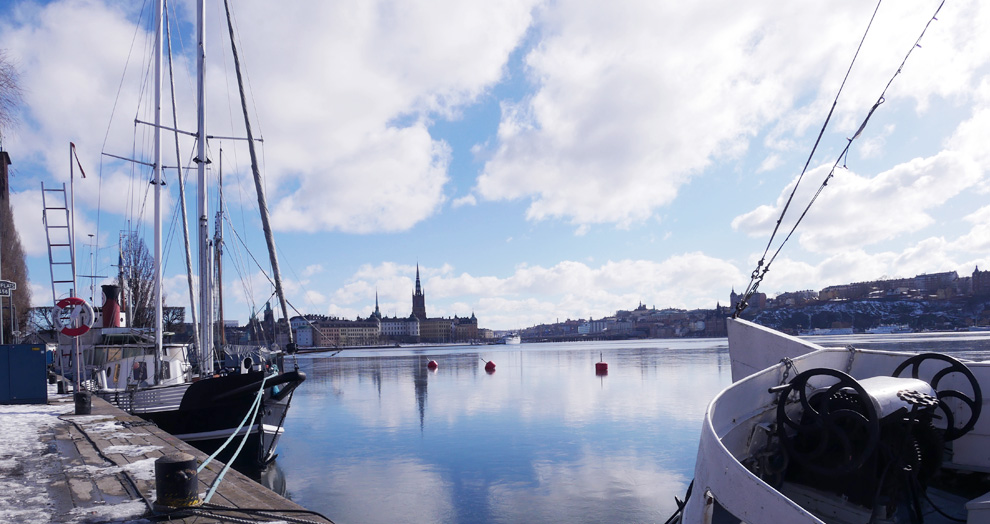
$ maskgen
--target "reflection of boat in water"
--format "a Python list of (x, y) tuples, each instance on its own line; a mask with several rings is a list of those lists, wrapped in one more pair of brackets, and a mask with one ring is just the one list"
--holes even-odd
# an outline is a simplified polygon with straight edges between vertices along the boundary
[(500, 344), (515, 345), (521, 344), (521, 336), (517, 334), (509, 334), (502, 337), (499, 341)]
[(827, 348), (741, 320), (729, 319), (729, 341), (734, 383), (713, 399), (704, 418), (692, 491), (683, 513), (682, 522), (717, 522), (731, 515), (739, 522), (837, 523), (856, 522), (922, 522), (915, 517), (925, 515), (924, 522), (943, 522), (931, 516), (937, 510), (968, 522), (990, 522), (990, 492), (986, 471), (990, 471), (990, 417), (980, 417), (985, 402), (981, 392), (990, 385), (990, 362), (962, 362), (939, 352), (917, 355), (886, 351)]
[[(155, 201), (155, 260), (147, 275), (124, 277), (124, 267), (120, 281), (130, 280), (148, 288), (148, 308), (155, 311), (154, 327), (144, 329), (122, 328), (117, 286), (104, 286), (103, 327), (88, 332), (74, 327), (73, 336), (87, 335), (75, 341), (83, 351), (82, 367), (71, 358), (71, 351), (61, 350), (59, 366), (70, 376), (77, 374), (98, 395), (122, 409), (139, 416), (210, 454), (234, 434), (246, 436), (237, 461), (244, 466), (258, 466), (272, 461), (293, 392), (306, 378), (297, 368), (286, 371), (283, 352), (277, 345), (233, 346), (214, 343), (213, 331), (216, 324), (212, 315), (217, 309), (213, 279), (219, 280), (213, 261), (213, 242), (206, 213), (206, 166), (209, 162), (205, 124), (205, 62), (201, 55), (198, 63), (197, 150), (191, 157), (195, 157), (199, 175), (199, 313), (195, 344), (167, 343), (163, 323), (161, 232), (162, 130), (161, 119), (161, 89), (154, 89), (155, 133), (151, 162), (134, 162), (152, 167)], [(263, 228), (266, 234), (276, 294), (281, 304), (283, 317), (288, 317), (258, 168), (250, 126), (245, 112), (244, 126), (247, 133)], [(162, 58), (165, 46), (161, 11), (155, 19), (155, 82), (162, 87)], [(86, 304), (74, 297), (61, 300), (56, 293), (56, 283), (75, 285), (74, 258), (71, 280), (57, 280), (52, 257), (52, 290), (56, 303)], [(203, 16), (199, 16), (199, 50), (205, 50)], [(128, 250), (122, 238), (121, 267), (126, 252), (140, 253), (140, 249)], [(219, 457), (229, 462), (237, 443)], [(143, 242), (128, 240), (129, 245), (143, 249)], [(235, 50), (231, 41), (237, 73), (241, 78)], [(56, 209), (45, 204), (46, 224), (50, 210)], [(294, 347), (289, 331), (288, 348)], [(179, 159), (167, 161), (176, 165), (182, 164)], [(54, 245), (49, 235), (49, 251)], [(194, 278), (189, 274), (190, 289)]]

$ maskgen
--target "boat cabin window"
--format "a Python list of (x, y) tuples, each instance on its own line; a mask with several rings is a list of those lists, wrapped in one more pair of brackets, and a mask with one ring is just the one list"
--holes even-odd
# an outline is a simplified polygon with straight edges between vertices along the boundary
[(167, 379), (171, 378), (170, 368), (171, 366), (169, 362), (164, 362), (162, 366), (162, 377), (163, 379)]
[[(108, 361), (106, 348), (97, 346), (94, 346), (92, 353), (93, 355), (93, 364), (97, 366), (102, 366)], [(108, 367), (108, 374), (110, 373), (110, 369)]]
[(120, 375), (120, 371), (121, 367), (120, 363), (116, 363), (114, 367), (113, 377), (113, 381), (115, 384), (119, 381)]

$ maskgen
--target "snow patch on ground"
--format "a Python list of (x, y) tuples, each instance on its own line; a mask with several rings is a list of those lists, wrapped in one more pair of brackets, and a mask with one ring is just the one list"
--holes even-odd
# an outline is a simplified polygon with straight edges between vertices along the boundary
[(152, 445), (117, 445), (115, 446), (109, 446), (101, 451), (105, 454), (119, 454), (127, 456), (140, 456), (163, 448), (162, 446)]
[(57, 417), (69, 412), (72, 406), (64, 405), (41, 405), (0, 405), (0, 450), (0, 522), (48, 522), (50, 517), (50, 501), (46, 487), (48, 467), (45, 462), (51, 462), (51, 433), (54, 427), (65, 423)]
[(67, 469), (68, 473), (89, 475), (94, 477), (114, 475), (123, 472), (129, 473), (136, 480), (140, 480), (153, 481), (155, 478), (154, 465), (157, 458), (152, 457), (121, 466), (112, 466), (108, 467), (100, 466), (86, 465), (74, 466)]
[(137, 524), (150, 523), (150, 521), (142, 518), (137, 520), (133, 520), (140, 517), (146, 512), (147, 508), (144, 502), (135, 500), (111, 505), (97, 506), (86, 508), (76, 508), (70, 513), (76, 523), (122, 523)]

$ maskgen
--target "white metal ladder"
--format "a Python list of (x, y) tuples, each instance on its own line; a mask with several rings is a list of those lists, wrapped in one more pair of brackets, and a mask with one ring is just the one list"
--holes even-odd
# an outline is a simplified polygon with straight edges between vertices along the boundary
[(69, 209), (65, 183), (62, 183), (60, 188), (46, 188), (42, 180), (43, 214), (43, 222), (45, 227), (49, 258), (52, 289), (53, 305), (61, 298), (74, 295), (76, 278), (75, 260)]

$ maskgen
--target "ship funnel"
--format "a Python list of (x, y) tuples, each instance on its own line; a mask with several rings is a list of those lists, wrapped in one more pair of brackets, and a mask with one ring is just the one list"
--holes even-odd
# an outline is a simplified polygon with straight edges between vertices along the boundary
[(115, 285), (101, 285), (105, 299), (102, 309), (102, 327), (120, 327), (120, 306), (118, 302), (119, 287)]

